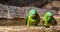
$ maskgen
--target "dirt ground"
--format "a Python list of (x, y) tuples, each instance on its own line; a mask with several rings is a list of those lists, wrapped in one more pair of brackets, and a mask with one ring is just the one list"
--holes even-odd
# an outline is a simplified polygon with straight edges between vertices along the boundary
[(39, 26), (33, 27), (35, 26), (29, 26), (31, 27), (25, 26), (0, 26), (0, 32), (60, 32), (60, 26), (56, 26), (48, 28), (43, 27)]
[[(60, 25), (59, 27), (60, 23), (60, 18), (59, 17), (55, 17), (57, 22), (58, 22), (58, 26), (52, 26), (54, 27), (51, 26), (50, 28), (46, 28), (42, 26), (35, 26), (37, 27), (33, 26), (25, 26), (25, 19), (23, 18), (19, 18), (11, 19), (7, 19), (1, 18), (0, 21), (0, 32), (60, 32)], [(40, 22), (39, 24), (41, 24)], [(41, 17), (41, 19), (42, 19), (42, 18)]]
[[(0, 26), (19, 26), (24, 25), (25, 27), (26, 22), (24, 18), (19, 18), (9, 19), (1, 18), (0, 21)], [(56, 20), (58, 24), (56, 25), (60, 25), (60, 18), (59, 17), (55, 17)], [(39, 24), (37, 25), (42, 25), (41, 21), (42, 23), (42, 17), (41, 20)]]
[(19, 25), (25, 25), (25, 19), (21, 18), (22, 19), (18, 18), (12, 19), (7, 19), (3, 18), (1, 19), (0, 20), (0, 25), (3, 26), (8, 26), (12, 25), (10, 26), (15, 25), (16, 26), (17, 25), (21, 26)]

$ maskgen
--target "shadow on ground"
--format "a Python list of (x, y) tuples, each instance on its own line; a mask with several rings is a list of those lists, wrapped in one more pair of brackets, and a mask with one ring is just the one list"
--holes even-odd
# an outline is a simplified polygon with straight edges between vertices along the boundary
[(7, 26), (5, 25), (9, 26), (12, 25), (10, 26), (15, 25), (25, 25), (25, 19), (21, 18), (20, 20), (20, 18), (16, 18), (12, 19), (1, 18), (0, 21), (0, 25), (3, 26)]
[[(0, 18), (0, 25), (3, 26), (18, 26), (25, 25), (26, 22), (24, 18), (16, 18), (12, 19)], [(60, 20), (58, 19), (56, 19), (56, 20), (58, 24), (56, 25), (60, 25)], [(42, 20), (42, 18), (40, 22), (38, 25), (38, 26), (43, 24), (41, 22)]]

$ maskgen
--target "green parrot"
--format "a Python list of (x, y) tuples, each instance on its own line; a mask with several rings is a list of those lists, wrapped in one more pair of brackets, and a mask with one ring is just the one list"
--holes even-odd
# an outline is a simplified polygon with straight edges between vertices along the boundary
[(40, 16), (39, 16), (37, 11), (35, 10), (37, 9), (31, 9), (28, 16), (26, 18), (26, 25), (29, 26), (37, 26), (40, 21)]
[(43, 26), (50, 27), (48, 26), (53, 26), (57, 25), (57, 23), (53, 16), (52, 17), (52, 13), (51, 12), (47, 12), (44, 16), (43, 21)]

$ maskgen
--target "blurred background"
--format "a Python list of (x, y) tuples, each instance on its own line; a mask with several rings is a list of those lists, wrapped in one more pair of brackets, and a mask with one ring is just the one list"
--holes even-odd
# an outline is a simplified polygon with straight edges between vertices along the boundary
[[(42, 18), (46, 12), (50, 11), (50, 13), (51, 11), (53, 15), (57, 20), (58, 18), (57, 22), (58, 20), (58, 24), (60, 20), (60, 0), (0, 0), (0, 23), (1, 21), (0, 25), (25, 25), (25, 19), (31, 9), (34, 8), (36, 9), (41, 17)], [(60, 24), (59, 24), (59, 25), (60, 25)]]
[[(0, 4), (6, 5), (9, 6), (21, 7), (30, 7), (31, 6), (44, 9), (52, 10), (56, 10), (57, 14), (60, 15), (59, 11), (60, 13), (60, 3), (59, 5), (60, 1), (60, 0), (0, 0)], [(9, 8), (9, 7), (8, 6), (8, 8)], [(22, 9), (23, 9), (24, 8), (22, 8)]]
[[(0, 32), (60, 32), (60, 0), (0, 0)], [(40, 20), (41, 20), (37, 27), (27, 27), (25, 26), (26, 22), (25, 19), (26, 21), (26, 16), (28, 15), (30, 10), (32, 9), (35, 8), (39, 14), (41, 18)], [(41, 26), (42, 24), (42, 20), (45, 13), (49, 11), (52, 12), (53, 16), (56, 20), (57, 22), (57, 26), (55, 26), (48, 28), (48, 29)], [(39, 27), (38, 28), (38, 26), (39, 26)]]

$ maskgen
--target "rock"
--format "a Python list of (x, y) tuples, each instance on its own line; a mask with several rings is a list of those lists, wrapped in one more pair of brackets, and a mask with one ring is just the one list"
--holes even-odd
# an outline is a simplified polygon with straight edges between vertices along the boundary
[(60, 1), (52, 1), (52, 6), (59, 8), (60, 8)]
[(60, 8), (57, 13), (58, 13), (59, 16), (60, 14)]
[(52, 8), (51, 4), (45, 4), (47, 5), (43, 6), (43, 8), (48, 9), (52, 9), (53, 7)]
[(55, 7), (60, 9), (60, 3), (59, 5), (60, 1), (52, 1), (52, 3), (49, 3), (44, 6), (43, 7), (43, 8), (48, 9), (53, 9)]
[(56, 1), (60, 1), (60, 0), (53, 0)]
[[(41, 8), (33, 7), (29, 6), (31, 7), (19, 7), (6, 5), (0, 4), (0, 11), (1, 9), (0, 18), (4, 17), (3, 18), (13, 19), (11, 18), (25, 18), (26, 16), (27, 15), (28, 15), (30, 10), (34, 8), (38, 11), (39, 15), (42, 16), (47, 12), (49, 11), (53, 13), (55, 16), (57, 14), (55, 10), (42, 9)], [(3, 12), (4, 12), (4, 13), (3, 14)]]

